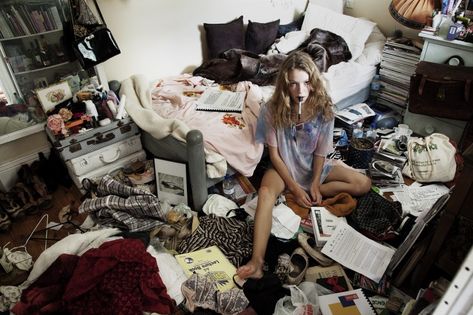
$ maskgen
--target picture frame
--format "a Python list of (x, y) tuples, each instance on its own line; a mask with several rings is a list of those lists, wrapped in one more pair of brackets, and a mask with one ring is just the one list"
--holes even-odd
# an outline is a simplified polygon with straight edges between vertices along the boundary
[(72, 98), (72, 92), (70, 87), (67, 81), (63, 81), (56, 84), (49, 85), (48, 87), (41, 89), (36, 89), (35, 91), (38, 99), (45, 113), (54, 108), (56, 105)]
[(155, 158), (154, 162), (156, 181), (156, 187), (158, 198), (161, 200), (167, 200), (172, 205), (176, 205), (181, 203), (188, 205), (187, 176), (187, 167), (185, 163), (175, 162), (157, 158)]

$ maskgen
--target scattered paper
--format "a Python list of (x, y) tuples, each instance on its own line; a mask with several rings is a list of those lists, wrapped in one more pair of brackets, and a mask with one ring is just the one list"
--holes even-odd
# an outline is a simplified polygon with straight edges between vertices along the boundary
[(234, 112), (242, 112), (243, 109), (246, 92), (235, 92), (216, 89), (207, 89), (201, 96), (198, 100), (196, 109), (206, 111)]
[(357, 231), (345, 222), (340, 222), (332, 235), (322, 249), (322, 253), (336, 261), (345, 267), (355, 271), (378, 283), (384, 274), (389, 263), (395, 252), (393, 248), (388, 247), (378, 243), (368, 238)]
[(413, 185), (404, 187), (404, 189), (395, 191), (393, 193), (397, 201), (401, 202), (404, 214), (410, 214), (414, 216), (419, 216), (422, 212), (427, 210), (431, 208), (436, 201), (444, 194), (448, 193), (449, 189), (445, 185), (441, 184), (431, 184), (422, 186), (415, 185), (413, 188)]

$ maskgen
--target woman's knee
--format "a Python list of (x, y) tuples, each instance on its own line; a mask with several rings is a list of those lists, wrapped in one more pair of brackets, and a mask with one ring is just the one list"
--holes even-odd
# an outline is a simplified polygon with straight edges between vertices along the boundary
[(356, 196), (360, 196), (366, 194), (371, 188), (371, 180), (369, 177), (360, 174), (355, 181), (354, 186), (354, 193), (352, 193)]

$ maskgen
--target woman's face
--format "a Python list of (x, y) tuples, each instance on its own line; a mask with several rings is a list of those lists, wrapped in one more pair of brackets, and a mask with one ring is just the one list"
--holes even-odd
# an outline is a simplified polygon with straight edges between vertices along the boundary
[(288, 74), (289, 86), (289, 91), (292, 102), (297, 104), (299, 101), (299, 97), (302, 97), (302, 102), (305, 102), (310, 93), (311, 89), (309, 81), (309, 74), (303, 70), (297, 69), (291, 69)]

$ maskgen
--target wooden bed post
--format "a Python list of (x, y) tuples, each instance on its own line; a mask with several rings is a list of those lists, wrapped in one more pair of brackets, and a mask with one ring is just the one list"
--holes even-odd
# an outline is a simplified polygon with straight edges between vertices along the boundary
[(187, 148), (187, 158), (193, 205), (195, 211), (201, 211), (208, 197), (207, 188), (206, 184), (202, 188), (202, 183), (206, 183), (207, 174), (206, 175), (205, 154), (203, 148), (203, 134), (198, 130), (191, 130), (186, 134)]

